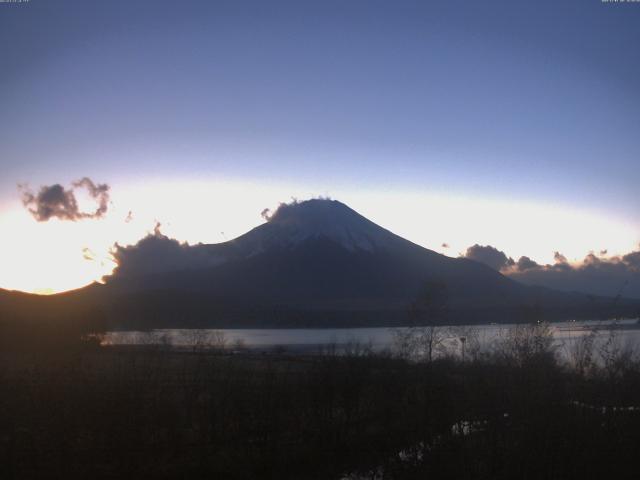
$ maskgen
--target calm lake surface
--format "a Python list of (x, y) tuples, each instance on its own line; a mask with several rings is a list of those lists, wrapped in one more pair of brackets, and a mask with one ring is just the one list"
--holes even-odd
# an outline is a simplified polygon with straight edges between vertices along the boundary
[[(147, 332), (133, 331), (120, 331), (108, 332), (102, 344), (109, 345), (149, 345), (162, 344), (174, 347), (217, 346), (225, 345), (227, 349), (244, 348), (262, 351), (276, 350), (318, 352), (335, 346), (339, 349), (344, 349), (357, 344), (379, 351), (392, 348), (395, 330), (406, 330), (406, 328), (383, 328), (305, 329), (161, 329)], [(637, 319), (626, 319), (617, 321), (561, 322), (551, 324), (551, 329), (559, 351), (570, 346), (578, 338), (596, 329), (598, 338), (607, 339), (613, 330), (617, 341), (623, 347), (635, 344), (640, 345), (640, 330)], [(513, 325), (497, 324), (456, 327), (450, 334), (450, 339), (469, 335), (467, 329), (471, 330), (483, 347), (490, 347), (491, 343), (503, 337)], [(444, 329), (449, 327), (438, 327)]]

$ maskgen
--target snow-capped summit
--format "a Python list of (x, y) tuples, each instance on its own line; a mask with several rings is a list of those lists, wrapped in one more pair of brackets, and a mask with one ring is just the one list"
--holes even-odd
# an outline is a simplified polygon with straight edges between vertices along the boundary
[(153, 274), (213, 267), (232, 261), (251, 258), (267, 252), (284, 250), (301, 249), (313, 242), (329, 244), (351, 253), (388, 250), (392, 246), (410, 243), (367, 219), (339, 201), (320, 199), (282, 204), (267, 221), (233, 240), (218, 244), (206, 244), (188, 245), (169, 238), (157, 231), (140, 241), (137, 245), (126, 247), (116, 246), (115, 257), (119, 265), (113, 277), (138, 277)]
[(362, 250), (370, 252), (387, 248), (404, 240), (367, 219), (339, 201), (324, 199), (313, 199), (305, 201), (282, 204), (269, 219), (267, 223), (256, 228), (232, 242), (240, 248), (249, 256), (276, 247), (291, 248), (309, 240), (318, 239), (329, 240), (350, 251)]

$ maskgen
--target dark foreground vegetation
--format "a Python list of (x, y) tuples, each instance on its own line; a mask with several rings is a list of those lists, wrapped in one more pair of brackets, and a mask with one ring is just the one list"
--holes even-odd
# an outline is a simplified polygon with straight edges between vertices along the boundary
[(528, 326), (507, 337), (492, 352), (475, 351), (469, 338), (464, 362), (459, 355), (439, 358), (415, 354), (415, 346), (434, 346), (433, 329), (418, 330), (413, 338), (400, 338), (398, 351), (377, 356), (357, 345), (340, 354), (297, 356), (279, 354), (229, 353), (229, 349), (177, 351), (151, 346), (129, 349), (78, 344), (38, 351), (5, 348), (0, 356), (0, 479), (51, 478), (97, 478), (328, 479), (355, 478), (413, 479), (417, 478), (488, 479), (636, 478), (640, 443), (640, 367), (632, 355), (605, 341), (596, 352), (588, 337), (573, 349), (571, 367), (559, 362), (545, 329)]

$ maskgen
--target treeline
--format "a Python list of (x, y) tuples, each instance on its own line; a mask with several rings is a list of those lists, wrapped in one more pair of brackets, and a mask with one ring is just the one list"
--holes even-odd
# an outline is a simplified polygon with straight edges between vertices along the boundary
[[(161, 347), (87, 349), (51, 352), (46, 355), (3, 352), (0, 367), (0, 478), (77, 478), (366, 479), (466, 478), (470, 479), (555, 478), (635, 478), (640, 431), (640, 366), (635, 350), (624, 348), (615, 334), (600, 343), (586, 339), (574, 345), (571, 365), (560, 361), (546, 326), (537, 324), (511, 331), (489, 351), (474, 347), (472, 332), (456, 332), (458, 342), (465, 338), (465, 359), (457, 343), (447, 352), (440, 327), (417, 328), (398, 337), (395, 351), (375, 354), (365, 345), (353, 344), (342, 350), (328, 348), (323, 355), (230, 354), (221, 349), (194, 348), (188, 352)], [(428, 356), (429, 345), (440, 353)]]

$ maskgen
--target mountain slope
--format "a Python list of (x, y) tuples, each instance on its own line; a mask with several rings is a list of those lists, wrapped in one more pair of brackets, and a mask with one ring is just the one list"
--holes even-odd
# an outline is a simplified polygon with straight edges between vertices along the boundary
[[(376, 225), (338, 201), (311, 200), (281, 207), (268, 222), (229, 242), (217, 245), (181, 246), (178, 252), (165, 252), (159, 259), (165, 268), (159, 272), (157, 263), (150, 267), (145, 265), (136, 273), (127, 268), (127, 255), (120, 260), (124, 274), (119, 269), (109, 283), (115, 287), (151, 289), (174, 289), (217, 292), (227, 297), (251, 298), (294, 305), (311, 302), (315, 305), (367, 299), (373, 304), (394, 300), (403, 304), (416, 297), (423, 283), (430, 280), (445, 282), (455, 298), (471, 298), (488, 301), (492, 295), (515, 294), (524, 288), (482, 264), (470, 260), (449, 258), (414, 244)], [(193, 258), (202, 258), (194, 267)]]
[(596, 316), (619, 311), (621, 304), (613, 305), (611, 300), (524, 286), (479, 263), (466, 259), (449, 258), (414, 244), (378, 226), (340, 202), (328, 200), (312, 200), (281, 206), (266, 223), (231, 241), (216, 245), (184, 246), (157, 233), (136, 246), (119, 250), (120, 266), (109, 280), (101, 295), (120, 319), (152, 318), (152, 324), (173, 325), (198, 324), (251, 325), (308, 325), (387, 324), (407, 323), (407, 309), (428, 282), (439, 282), (446, 285), (448, 300), (448, 321), (470, 323), (476, 321), (520, 321), (534, 306), (549, 318)]

